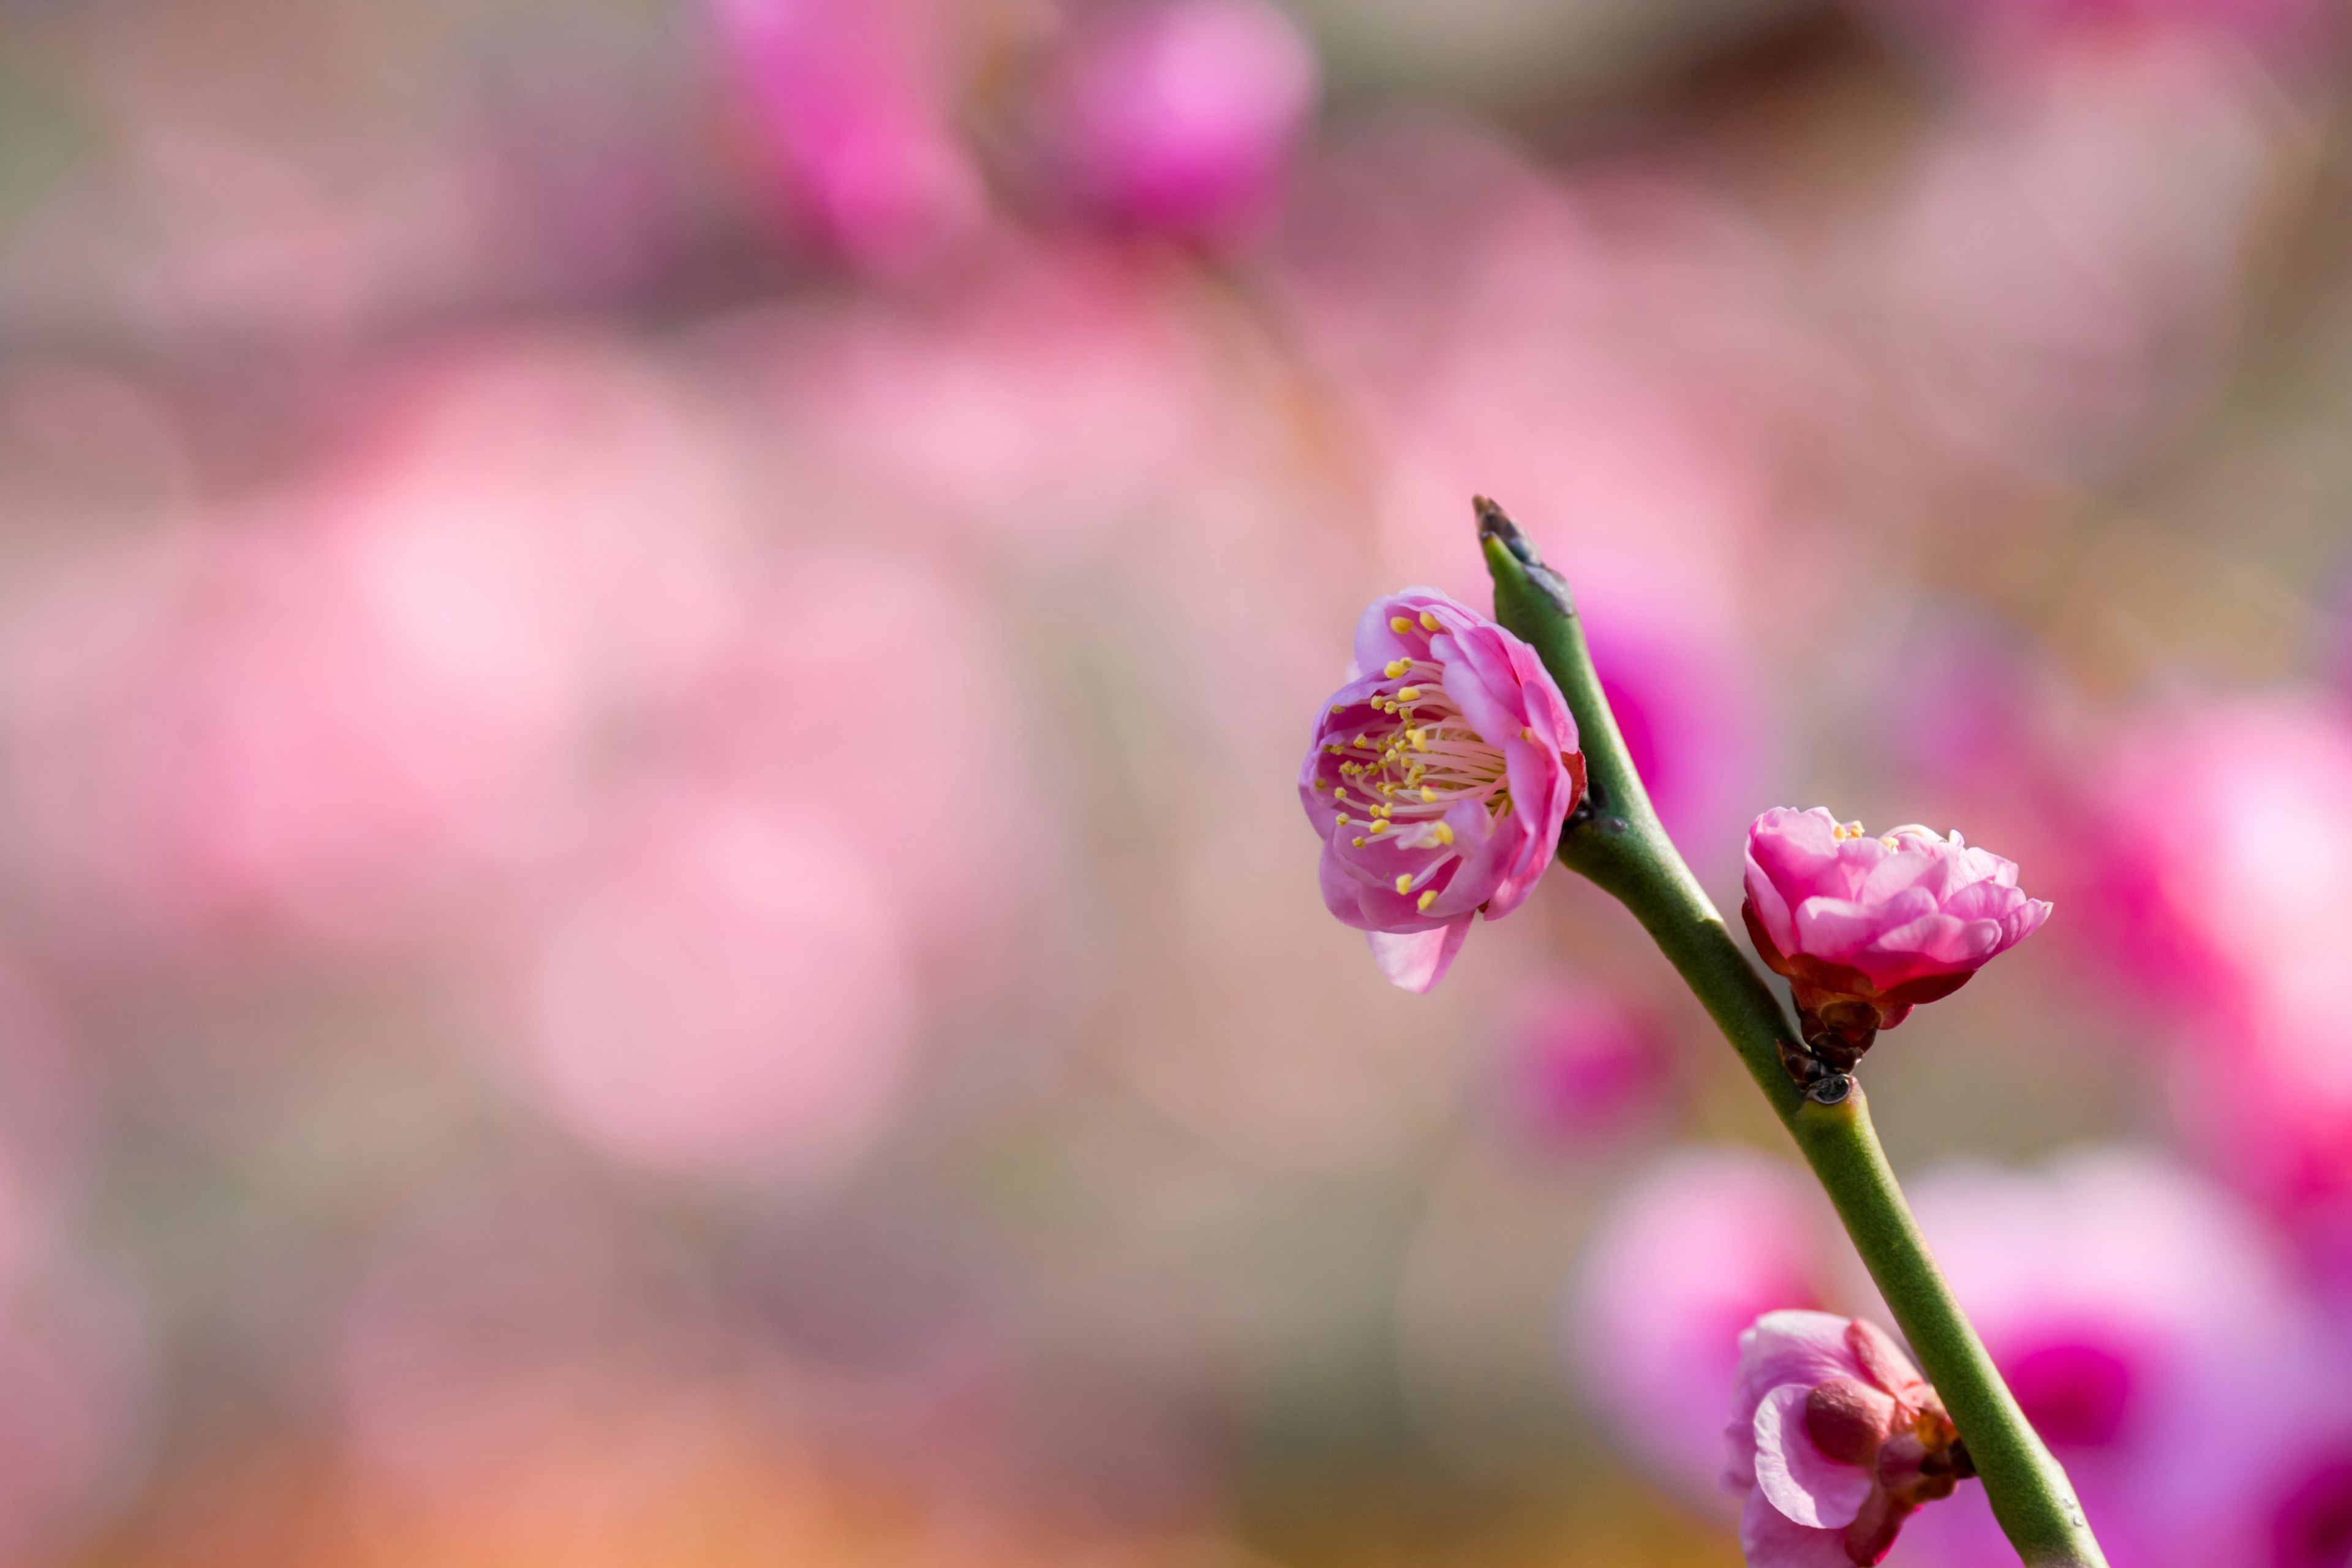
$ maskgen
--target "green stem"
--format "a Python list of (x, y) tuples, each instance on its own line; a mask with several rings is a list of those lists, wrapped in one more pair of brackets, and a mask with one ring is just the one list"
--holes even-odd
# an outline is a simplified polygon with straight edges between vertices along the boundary
[(1775, 994), (1738, 946), (1661, 826), (1629, 757), (1593, 667), (1567, 588), (1498, 508), (1482, 499), (1477, 507), (1498, 622), (1531, 644), (1559, 683), (1577, 722), (1588, 773), (1588, 803), (1562, 835), (1559, 858), (1622, 902), (1675, 966), (1744, 1062), (1820, 1181), (1890, 1310), (1964, 1439), (1997, 1520), (2028, 1568), (2106, 1568), (2063, 1471), (2023, 1416), (1929, 1253), (1877, 1140), (1860, 1085), (1832, 1106), (1815, 1103), (1802, 1094), (1782, 1062), (1798, 1037)]

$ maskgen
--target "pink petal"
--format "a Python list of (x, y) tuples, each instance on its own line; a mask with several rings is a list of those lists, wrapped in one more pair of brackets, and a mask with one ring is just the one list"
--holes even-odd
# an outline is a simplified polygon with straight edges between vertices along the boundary
[(1811, 1388), (1791, 1383), (1771, 1390), (1759, 1404), (1752, 1423), (1757, 1448), (1754, 1464), (1758, 1488), (1781, 1514), (1809, 1527), (1843, 1529), (1858, 1516), (1874, 1484), (1873, 1476), (1858, 1466), (1834, 1460), (1822, 1451), (1807, 1432), (1806, 1413)]
[(1770, 937), (1774, 945), (1784, 955), (1795, 952), (1797, 947), (1793, 921), (1787, 902), (1780, 890), (1758, 865), (1752, 847), (1748, 855), (1744, 886), (1748, 901), (1755, 909), (1758, 920)]
[(1749, 1493), (1743, 1510), (1739, 1535), (1748, 1568), (1855, 1568), (1844, 1547), (1843, 1530), (1810, 1529), (1788, 1519), (1758, 1490)]
[(1463, 944), (1471, 919), (1466, 914), (1455, 921), (1433, 930), (1406, 934), (1370, 931), (1366, 934), (1376, 963), (1391, 984), (1411, 992), (1426, 993), (1442, 979)]

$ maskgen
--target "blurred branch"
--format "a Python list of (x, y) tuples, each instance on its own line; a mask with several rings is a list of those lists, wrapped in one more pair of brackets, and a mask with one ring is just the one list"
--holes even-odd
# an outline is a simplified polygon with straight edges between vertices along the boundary
[(1499, 507), (1481, 498), (1477, 502), (1480, 538), (1495, 584), (1496, 619), (1534, 647), (1559, 685), (1576, 720), (1588, 770), (1589, 793), (1562, 834), (1559, 859), (1622, 902), (1671, 960), (1743, 1060), (1826, 1191), (1860, 1256), (1965, 1441), (1998, 1521), (2029, 1568), (2106, 1568), (2063, 1468), (2029, 1425), (1929, 1253), (1878, 1142), (1859, 1083), (1833, 1104), (1816, 1103), (1801, 1091), (1785, 1062), (1807, 1058), (1777, 996), (1738, 946), (1660, 824), (1632, 763), (1595, 672), (1570, 591)]

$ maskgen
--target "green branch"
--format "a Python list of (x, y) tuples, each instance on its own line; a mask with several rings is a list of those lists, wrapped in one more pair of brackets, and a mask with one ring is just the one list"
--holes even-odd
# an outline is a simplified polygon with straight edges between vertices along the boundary
[(1496, 618), (1532, 646), (1559, 683), (1577, 722), (1588, 773), (1589, 796), (1562, 835), (1559, 859), (1622, 902), (1672, 962), (1738, 1053), (1820, 1181), (1928, 1380), (1936, 1386), (1965, 1444), (2000, 1526), (2028, 1568), (2106, 1568), (2063, 1469), (2026, 1421), (1930, 1255), (1877, 1140), (1860, 1086), (1832, 1105), (1807, 1100), (1783, 1063), (1799, 1040), (1776, 995), (1739, 947), (1664, 832), (1636, 774), (1595, 672), (1568, 588), (1497, 506), (1482, 499), (1477, 503), (1482, 544), (1495, 584)]

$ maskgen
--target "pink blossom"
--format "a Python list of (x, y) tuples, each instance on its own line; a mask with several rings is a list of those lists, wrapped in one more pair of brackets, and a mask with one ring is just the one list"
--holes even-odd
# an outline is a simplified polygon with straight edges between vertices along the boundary
[(851, 1163), (886, 1126), (911, 1066), (919, 988), (907, 959), (903, 922), (876, 864), (799, 816), (711, 789), (657, 800), (606, 829), (590, 858), (529, 933), (519, 984), (520, 1052), (537, 1098), (551, 1118), (602, 1152), (657, 1171), (820, 1183)]
[(1265, 0), (1168, 0), (1160, 4), (1110, 7), (1093, 14), (1074, 40), (1051, 98), (1053, 155), (1080, 199), (1120, 224), (1209, 238), (1224, 237), (1255, 226), (1274, 205), (1293, 145), (1314, 102), (1318, 72), (1313, 53), (1295, 21)]
[(1694, 1503), (1718, 1503), (1724, 1414), (1733, 1397), (1740, 1331), (1766, 1312), (1830, 1304), (1835, 1285), (1833, 1256), (1843, 1244), (1825, 1198), (1799, 1167), (1749, 1150), (1684, 1146), (1657, 1160), (1613, 1200), (1586, 1243), (1564, 1303), (1564, 1342), (1580, 1393), (1631, 1457)]
[(1979, 967), (2039, 928), (2052, 907), (2018, 890), (2015, 863), (1911, 824), (1875, 837), (1817, 807), (1806, 812), (1777, 807), (1759, 816), (1749, 832), (1743, 915), (1760, 957), (1791, 983), (1807, 1039), (1833, 1070), (1849, 1072), (1880, 1028), (1894, 1027), (1919, 1003), (1939, 999), (1964, 985)]
[(938, 45), (943, 5), (933, 0), (708, 0), (707, 9), (772, 157), (803, 217), (819, 236), (861, 264), (885, 269), (911, 266), (978, 221), (983, 202), (978, 174), (952, 126), (952, 93)]
[[(2248, 1205), (2174, 1163), (2142, 1153), (2110, 1149), (2074, 1156), (2036, 1171), (2005, 1172), (1969, 1163), (1929, 1172), (1909, 1184), (1920, 1226), (2027, 1417), (2063, 1463), (2116, 1568), (2210, 1568), (2213, 1564), (2274, 1561), (2260, 1552), (2273, 1532), (2320, 1533), (2322, 1522), (2304, 1517), (2344, 1449), (2345, 1371), (2275, 1233)], [(1905, 1532), (1904, 1559), (1922, 1568), (1969, 1568), (2002, 1559), (2001, 1537), (1980, 1497), (1966, 1494), (1919, 1517)]]
[(1617, 1147), (1654, 1128), (1676, 1097), (1678, 1071), (1671, 1040), (1660, 1022), (1612, 989), (1589, 983), (1554, 979), (1534, 985), (1514, 1000), (1502, 1036), (1508, 1054), (1503, 1064), (1504, 1113), (1533, 1142), (1564, 1150), (1597, 1152)]
[(1534, 650), (1516, 636), (1440, 592), (1417, 586), (1374, 601), (1359, 622), (1347, 682), (1329, 700), (1300, 771), (1299, 797), (1326, 844), (1319, 874), (1327, 908), (1342, 921), (1367, 931), (1376, 961), (1392, 984), (1426, 992), (1445, 973), (1475, 913), (1497, 920), (1522, 903), (1552, 858), (1564, 820), (1583, 789), (1584, 773), (1574, 719)]
[(1739, 1336), (1740, 1361), (1727, 1441), (1726, 1489), (1745, 1497), (1740, 1532), (1749, 1568), (1842, 1568), (1876, 1563), (1885, 1555), (1906, 1517), (1926, 1502), (1950, 1496), (1958, 1481), (1974, 1474), (1939, 1400), (1901, 1349), (1875, 1322), (1813, 1311), (1782, 1310), (1764, 1314)]

